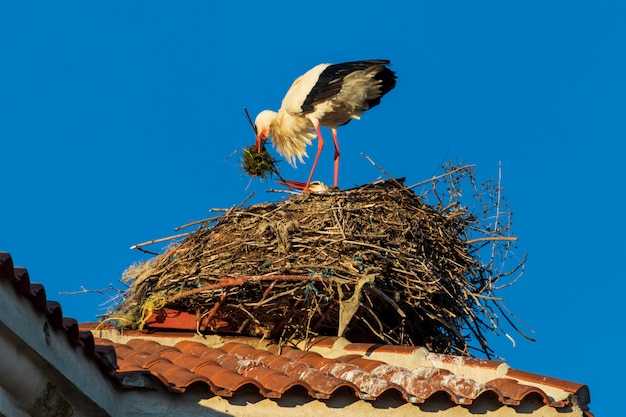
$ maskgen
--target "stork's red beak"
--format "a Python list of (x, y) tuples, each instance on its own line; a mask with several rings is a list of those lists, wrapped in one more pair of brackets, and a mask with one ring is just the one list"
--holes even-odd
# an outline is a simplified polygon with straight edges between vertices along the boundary
[(257, 135), (256, 139), (257, 149), (258, 153), (261, 153), (264, 147), (265, 142), (267, 139), (267, 138), (262, 136), (265, 136), (261, 133), (262, 134)]

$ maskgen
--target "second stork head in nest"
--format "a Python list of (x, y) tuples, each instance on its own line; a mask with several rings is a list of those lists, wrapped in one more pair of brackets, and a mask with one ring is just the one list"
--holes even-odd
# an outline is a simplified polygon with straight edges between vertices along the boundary
[(321, 125), (331, 129), (335, 149), (334, 158), (334, 187), (338, 186), (338, 174), (340, 154), (337, 138), (337, 127), (346, 124), (353, 119), (359, 119), (362, 113), (380, 103), (381, 98), (396, 86), (396, 74), (387, 67), (391, 62), (387, 60), (363, 60), (336, 64), (319, 64), (295, 80), (287, 92), (278, 111), (264, 110), (257, 115), (255, 122), (257, 148), (260, 153), (264, 143), (270, 137), (277, 151), (295, 168), (297, 159), (303, 164), (303, 156), (307, 156), (306, 146), (312, 144), (312, 140), (317, 136), (318, 148), (304, 191), (308, 191), (319, 157), (324, 146), (324, 142), (320, 130)]

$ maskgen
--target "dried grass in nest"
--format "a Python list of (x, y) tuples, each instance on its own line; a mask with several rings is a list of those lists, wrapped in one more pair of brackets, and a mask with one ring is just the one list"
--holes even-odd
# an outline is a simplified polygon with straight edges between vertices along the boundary
[[(431, 193), (438, 201), (435, 205), (426, 204), (427, 195), (420, 196), (396, 180), (374, 183), (348, 190), (320, 194), (296, 195), (276, 204), (260, 204), (241, 209), (233, 208), (221, 216), (209, 220), (165, 253), (149, 261), (149, 267), (132, 275), (132, 283), (123, 302), (108, 318), (123, 327), (130, 323), (139, 328), (152, 308), (166, 306), (195, 313), (204, 323), (228, 322), (233, 333), (266, 337), (282, 341), (305, 340), (318, 335), (344, 335), (350, 340), (425, 346), (434, 352), (469, 354), (468, 337), (472, 336), (481, 345), (476, 349), (491, 355), (483, 331), (498, 329), (495, 310), (508, 319), (493, 291), (497, 280), (518, 270), (523, 262), (505, 274), (493, 272), (502, 266), (494, 264), (494, 252), (489, 263), (481, 262), (477, 253), (488, 244), (508, 244), (515, 239), (499, 236), (503, 229), (480, 223), (467, 207), (460, 204), (455, 189), (464, 177), (460, 169), (448, 167), (445, 185), (449, 201), (443, 201), (434, 181)], [(484, 236), (473, 239), (477, 230)]]

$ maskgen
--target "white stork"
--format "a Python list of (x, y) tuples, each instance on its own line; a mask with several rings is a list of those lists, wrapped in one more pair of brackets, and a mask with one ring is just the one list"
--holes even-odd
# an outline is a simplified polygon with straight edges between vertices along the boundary
[(346, 124), (353, 119), (359, 119), (362, 113), (380, 103), (380, 98), (396, 86), (396, 74), (385, 66), (391, 63), (387, 60), (365, 60), (337, 64), (319, 64), (295, 80), (287, 92), (278, 111), (264, 110), (256, 116), (255, 125), (257, 148), (261, 152), (265, 141), (270, 137), (276, 149), (292, 166), (296, 167), (296, 158), (303, 164), (303, 156), (307, 156), (306, 146), (312, 144), (312, 140), (317, 134), (318, 148), (307, 183), (303, 191), (309, 191), (315, 169), (324, 144), (319, 126), (325, 126), (331, 129), (335, 149), (334, 158), (334, 186), (338, 187), (338, 173), (340, 152), (337, 139), (337, 127)]

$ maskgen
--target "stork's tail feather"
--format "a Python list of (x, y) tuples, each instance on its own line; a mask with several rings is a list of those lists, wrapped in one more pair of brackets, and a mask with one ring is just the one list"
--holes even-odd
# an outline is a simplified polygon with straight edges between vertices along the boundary
[(375, 106), (380, 105), (381, 98), (395, 87), (397, 79), (395, 72), (390, 69), (386, 66), (380, 65), (378, 70), (374, 78), (375, 79), (381, 81), (380, 88), (380, 96), (367, 100), (367, 103), (370, 109)]

